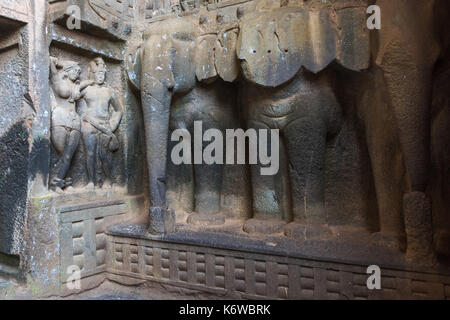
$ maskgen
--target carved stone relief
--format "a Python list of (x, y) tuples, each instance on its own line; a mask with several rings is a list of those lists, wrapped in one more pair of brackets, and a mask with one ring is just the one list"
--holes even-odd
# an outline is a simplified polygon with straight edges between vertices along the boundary
[(87, 165), (89, 181), (87, 188), (93, 190), (95, 182), (110, 188), (112, 184), (111, 177), (112, 164), (111, 157), (111, 153), (116, 151), (120, 148), (120, 144), (115, 132), (119, 126), (122, 117), (123, 111), (120, 100), (112, 89), (105, 86), (106, 66), (102, 58), (96, 58), (89, 63), (89, 74), (94, 84), (86, 88), (83, 99), (86, 105), (86, 111), (82, 118), (82, 126), (83, 140), (85, 145), (87, 157)]
[[(325, 174), (327, 167), (328, 142), (338, 135), (343, 124), (343, 109), (335, 90), (344, 86), (337, 83), (337, 73), (360, 72), (370, 67), (370, 47), (368, 30), (359, 26), (365, 22), (367, 1), (341, 1), (332, 6), (316, 1), (305, 3), (285, 2), (278, 6), (271, 2), (256, 2), (256, 10), (251, 10), (250, 5), (236, 8), (231, 16), (219, 11), (203, 12), (196, 16), (186, 17), (182, 20), (165, 20), (153, 23), (147, 31), (149, 35), (140, 54), (144, 68), (140, 70), (135, 69), (130, 72), (131, 81), (141, 80), (139, 87), (145, 93), (142, 102), (145, 114), (150, 109), (170, 117), (181, 110), (170, 96), (178, 92), (194, 92), (203, 84), (194, 83), (193, 74), (197, 81), (210, 85), (221, 79), (232, 83), (240, 76), (237, 85), (241, 91), (243, 113), (247, 128), (280, 128), (287, 165), (282, 177), (262, 178), (257, 173), (259, 168), (252, 168), (253, 218), (244, 224), (244, 230), (252, 233), (283, 232), (288, 236), (295, 238), (325, 238), (334, 234), (329, 228), (325, 205)], [(155, 155), (155, 146), (166, 150), (167, 142), (155, 142), (155, 136), (168, 135), (167, 120), (162, 120), (160, 116), (149, 112), (145, 118), (150, 178), (150, 205), (166, 210), (168, 205), (164, 195), (166, 175), (163, 165), (167, 160), (166, 156)], [(389, 232), (385, 232), (385, 213), (380, 213), (379, 220), (382, 235), (389, 239)], [(408, 226), (412, 221), (407, 219), (405, 223), (408, 237), (418, 227)], [(190, 53), (182, 56), (178, 47), (185, 40), (184, 49)], [(404, 214), (416, 207), (405, 204)], [(383, 190), (376, 178), (377, 193)], [(410, 251), (414, 251), (414, 241), (410, 238)], [(170, 56), (172, 60), (162, 60), (160, 56)], [(418, 224), (431, 226), (430, 222), (422, 221)], [(373, 152), (373, 146), (369, 144), (369, 153)], [(193, 188), (202, 180), (197, 178)], [(158, 87), (157, 93), (151, 88)], [(422, 210), (420, 215), (428, 215)], [(392, 229), (395, 223), (389, 223)], [(162, 35), (155, 37), (155, 32)], [(426, 200), (416, 200), (421, 203)]]
[(72, 179), (76, 180), (76, 186), (88, 191), (97, 188), (111, 188), (113, 181), (119, 179), (122, 169), (119, 161), (122, 138), (116, 134), (120, 125), (123, 113), (123, 107), (122, 102), (115, 89), (111, 88), (106, 84), (107, 72), (107, 67), (103, 59), (99, 57), (90, 60), (83, 66), (85, 79), (81, 80), (82, 65), (74, 61), (54, 58), (52, 56), (51, 61), (52, 105), (52, 127), (51, 138), (53, 146), (58, 155), (58, 160), (54, 165), (54, 172), (51, 182), (51, 188), (60, 194), (64, 188), (73, 192)]
[(58, 167), (56, 175), (51, 182), (51, 186), (59, 193), (65, 188), (72, 185), (71, 179), (65, 177), (68, 171), (74, 154), (79, 144), (81, 136), (81, 121), (76, 109), (76, 103), (82, 96), (82, 92), (90, 83), (86, 81), (79, 83), (81, 69), (77, 62), (69, 61), (58, 61), (57, 59), (51, 58), (50, 70), (53, 94), (55, 100), (52, 107), (52, 132), (51, 136), (53, 144), (60, 158), (56, 166)]
[[(236, 297), (323, 298), (449, 297), (449, 193), (448, 110), (449, 36), (446, 27), (448, 3), (443, 0), (304, 0), (52, 0), (46, 1), (10, 0), (0, 5), (0, 148), (0, 274), (3, 254), (10, 255), (34, 288), (52, 287), (52, 294), (74, 294), (60, 289), (67, 281), (67, 267), (78, 266), (88, 289), (108, 279), (127, 284), (155, 281), (197, 290), (207, 290)], [(379, 264), (388, 273), (387, 288), (377, 293), (367, 291), (362, 277), (367, 263)], [(238, 129), (256, 134), (256, 140), (246, 135), (240, 148), (233, 144), (233, 158), (243, 154), (244, 164), (227, 163), (227, 143), (217, 143), (227, 132)], [(250, 149), (279, 153), (279, 165), (273, 175), (261, 174), (268, 166), (259, 154), (253, 163)], [(368, 5), (380, 5), (383, 17), (381, 30), (367, 29)], [(81, 28), (75, 31), (66, 25), (68, 5), (81, 8)], [(213, 155), (225, 161), (205, 162), (202, 156), (216, 144), (224, 151)], [(191, 163), (174, 162), (172, 154), (190, 151)], [(261, 136), (272, 129), (279, 134), (266, 139)], [(187, 149), (179, 147), (183, 141), (191, 141)], [(31, 9), (33, 22), (27, 18)]]

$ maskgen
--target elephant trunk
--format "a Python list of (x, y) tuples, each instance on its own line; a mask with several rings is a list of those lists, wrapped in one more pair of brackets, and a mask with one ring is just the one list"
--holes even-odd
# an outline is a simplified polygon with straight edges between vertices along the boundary
[(150, 200), (150, 221), (149, 232), (153, 234), (162, 234), (172, 232), (175, 224), (173, 211), (168, 209), (166, 197), (166, 170), (167, 156), (168, 136), (170, 109), (172, 94), (168, 88), (157, 79), (145, 74), (142, 83), (142, 95), (141, 95), (145, 129), (148, 172)]

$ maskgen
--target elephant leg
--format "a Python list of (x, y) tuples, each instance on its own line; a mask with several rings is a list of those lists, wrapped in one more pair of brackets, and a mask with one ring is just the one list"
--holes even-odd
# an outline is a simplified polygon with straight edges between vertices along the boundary
[[(194, 185), (195, 181), (192, 163), (182, 163), (177, 165), (170, 160), (167, 164), (167, 172), (168, 176), (167, 187), (167, 198), (169, 206), (175, 210), (177, 221), (181, 221), (185, 224), (189, 213), (193, 213), (195, 209), (194, 192)], [(192, 117), (188, 110), (189, 110), (191, 92), (178, 98), (174, 98), (171, 106), (170, 123), (170, 135), (171, 137), (176, 130), (188, 130), (187, 128), (193, 125)], [(179, 141), (169, 141), (169, 147), (168, 154), (171, 154), (174, 147), (180, 143)], [(192, 140), (192, 132), (189, 132), (191, 136)]]
[[(193, 195), (194, 189), (193, 164), (184, 164), (176, 165), (170, 160), (167, 165), (167, 172), (168, 176), (167, 187), (167, 199), (169, 206), (175, 210), (177, 217), (180, 221), (186, 222), (187, 214), (191, 213), (195, 210), (194, 193)], [(174, 146), (180, 142), (174, 141), (169, 143), (169, 155)], [(181, 129), (179, 128), (175, 128), (172, 130)]]
[[(203, 159), (202, 164), (194, 164), (194, 173), (195, 185), (194, 190), (195, 208), (195, 212), (190, 215), (188, 219), (188, 223), (199, 225), (220, 225), (225, 223), (225, 217), (220, 213), (221, 209), (221, 195), (223, 172), (224, 164), (206, 164)], [(210, 123), (203, 122), (203, 130), (214, 129), (218, 128), (218, 125)], [(207, 145), (212, 142), (203, 141), (202, 150), (204, 150)], [(194, 136), (192, 132), (190, 136)]]
[(220, 225), (225, 223), (225, 217), (220, 213), (221, 207), (220, 203), (221, 197), (221, 190), (223, 171), (223, 165), (217, 164), (209, 165), (205, 164), (194, 165), (195, 186), (194, 196), (195, 198), (195, 209), (194, 213), (190, 214), (188, 219), (188, 223), (199, 225)]
[(142, 89), (141, 96), (145, 130), (146, 144), (146, 150), (148, 170), (150, 201), (150, 219), (149, 232), (153, 234), (161, 234), (173, 231), (175, 218), (173, 211), (168, 210), (166, 196), (166, 174), (167, 156), (169, 119), (172, 94), (162, 83), (145, 73), (142, 82)]
[(223, 170), (223, 165), (218, 164), (206, 165), (203, 164), (194, 166), (194, 172), (196, 184), (195, 189), (195, 211), (199, 213), (210, 214), (216, 214), (220, 212), (220, 198)]
[[(250, 165), (251, 173), (252, 195), (252, 201), (253, 217), (245, 222), (243, 230), (249, 233), (261, 233), (266, 234), (282, 232), (283, 228), (290, 217), (290, 202), (289, 185), (286, 167), (285, 163), (287, 158), (284, 155), (284, 145), (281, 138), (279, 145), (280, 145), (280, 171), (275, 175), (262, 175), (261, 170), (264, 166), (259, 163)], [(262, 129), (270, 132), (270, 128), (266, 125), (257, 121), (249, 121), (248, 128), (258, 130)], [(268, 133), (268, 143), (267, 150), (271, 150), (271, 145), (270, 136)]]
[(288, 224), (285, 229), (285, 233), (288, 237), (309, 239), (312, 238), (323, 238), (331, 233), (326, 226), (327, 221), (325, 212), (324, 199), (324, 173), (326, 140), (327, 130), (325, 122), (318, 117), (304, 117), (293, 121), (286, 126), (284, 133), (286, 140), (287, 150), (289, 161), (292, 195), (294, 221)]

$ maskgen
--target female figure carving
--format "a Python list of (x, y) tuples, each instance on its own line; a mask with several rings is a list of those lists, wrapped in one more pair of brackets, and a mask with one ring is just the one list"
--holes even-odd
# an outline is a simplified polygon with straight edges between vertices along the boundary
[(71, 161), (80, 141), (81, 133), (81, 124), (80, 117), (76, 111), (76, 101), (83, 97), (85, 88), (92, 84), (91, 80), (80, 82), (79, 78), (81, 73), (81, 69), (78, 63), (71, 61), (61, 60), (51, 57), (50, 70), (50, 78), (54, 97), (52, 110), (51, 129), (51, 138), (53, 145), (59, 156), (59, 160), (55, 167), (57, 171), (50, 184), (52, 189), (57, 193), (61, 193), (64, 188), (71, 186), (72, 183), (71, 178), (65, 178), (70, 167)]

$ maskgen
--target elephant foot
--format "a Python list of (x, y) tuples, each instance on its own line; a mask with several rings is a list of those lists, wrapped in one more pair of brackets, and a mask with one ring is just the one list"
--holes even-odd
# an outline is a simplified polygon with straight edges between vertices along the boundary
[(283, 231), (283, 227), (287, 224), (284, 221), (276, 220), (251, 219), (246, 221), (243, 227), (243, 230), (248, 233), (254, 233), (269, 234), (280, 233)]
[(436, 238), (436, 243), (435, 247), (437, 253), (447, 257), (450, 257), (450, 246), (448, 245), (450, 242), (450, 231), (443, 230), (438, 233), (435, 238)]
[(195, 225), (204, 226), (210, 226), (223, 225), (225, 222), (225, 216), (224, 216), (220, 214), (215, 214), (195, 213), (191, 213), (187, 219), (187, 223)]
[(86, 190), (89, 191), (93, 191), (95, 188), (95, 186), (93, 182), (89, 182), (85, 187)]
[(411, 263), (418, 264), (425, 266), (430, 266), (436, 264), (436, 259), (433, 247), (433, 235), (431, 209), (431, 200), (424, 192), (410, 192), (412, 193), (405, 194), (403, 200), (403, 205), (405, 221), (405, 226), (407, 241), (406, 260)]
[(284, 231), (285, 235), (290, 238), (306, 240), (323, 240), (331, 237), (332, 235), (331, 229), (326, 226), (322, 225), (309, 225), (301, 223), (295, 221), (290, 223), (285, 226)]
[(105, 181), (103, 184), (102, 188), (108, 190), (112, 189), (113, 187), (113, 185), (111, 181)]
[(150, 234), (157, 235), (161, 235), (173, 232), (175, 231), (175, 212), (171, 209), (160, 207), (151, 207), (149, 211), (149, 218), (150, 222), (148, 230)]

